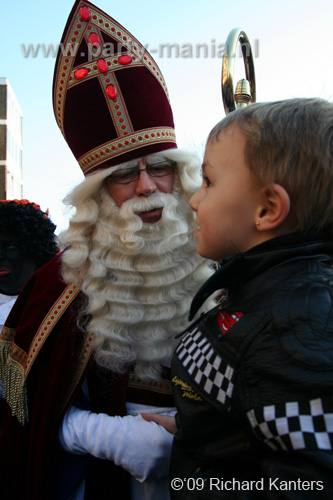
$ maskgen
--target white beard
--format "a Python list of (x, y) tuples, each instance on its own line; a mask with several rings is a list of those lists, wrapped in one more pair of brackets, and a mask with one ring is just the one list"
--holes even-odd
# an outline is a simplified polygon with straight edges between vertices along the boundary
[[(76, 242), (63, 255), (63, 273), (65, 280), (78, 282), (87, 298), (87, 307), (81, 314), (88, 314), (90, 318), (87, 330), (94, 333), (93, 349), (96, 362), (102, 367), (121, 373), (133, 366), (137, 375), (144, 379), (155, 379), (159, 377), (162, 365), (168, 365), (176, 344), (175, 335), (187, 326), (190, 306), (193, 296), (200, 286), (212, 273), (207, 264), (196, 252), (196, 244), (192, 235), (195, 224), (193, 214), (188, 204), (179, 194), (179, 181), (175, 178), (173, 194), (156, 193), (146, 198), (135, 198), (125, 202), (120, 209), (112, 199), (103, 186), (95, 204), (99, 212), (91, 216), (93, 231), (85, 241)], [(144, 223), (136, 213), (164, 206), (161, 220), (153, 224)]]

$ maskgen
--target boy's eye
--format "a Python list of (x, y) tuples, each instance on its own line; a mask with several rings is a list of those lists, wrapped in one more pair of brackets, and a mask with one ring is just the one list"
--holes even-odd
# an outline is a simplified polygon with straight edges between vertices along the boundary
[(204, 176), (203, 179), (203, 184), (207, 187), (211, 186), (211, 184), (210, 179), (206, 176)]

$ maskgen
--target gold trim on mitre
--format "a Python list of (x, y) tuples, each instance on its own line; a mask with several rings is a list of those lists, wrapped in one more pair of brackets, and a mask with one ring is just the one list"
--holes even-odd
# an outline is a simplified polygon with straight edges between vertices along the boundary
[(114, 158), (127, 152), (143, 147), (147, 144), (169, 142), (172, 140), (176, 141), (174, 130), (170, 127), (162, 128), (156, 127), (129, 134), (121, 138), (117, 138), (98, 147), (90, 151), (78, 159), (79, 164), (85, 176), (91, 169), (95, 169), (100, 164), (104, 163), (109, 159)]
[[(118, 71), (128, 66), (122, 66), (118, 59), (125, 55), (119, 51), (109, 56), (101, 54), (95, 58), (92, 52), (93, 60), (76, 66), (73, 70), (77, 50), (84, 38), (86, 41), (92, 32), (105, 33), (127, 49), (127, 53), (132, 59), (131, 66), (144, 66), (153, 74), (162, 87), (169, 102), (170, 100), (166, 84), (160, 69), (145, 47), (128, 31), (115, 20), (105, 16), (90, 3), (89, 8), (91, 15), (89, 21), (82, 20), (80, 10), (87, 3), (83, 2), (78, 5), (70, 26), (67, 31), (66, 36), (59, 48), (60, 52), (60, 56), (58, 66), (58, 72), (54, 89), (55, 114), (58, 125), (66, 140), (63, 121), (67, 90), (71, 87), (84, 82), (90, 77), (94, 77), (99, 71), (97, 65), (99, 59), (103, 59), (109, 67), (108, 71), (116, 69)], [(82, 79), (76, 79), (74, 75), (80, 69), (87, 69), (88, 73), (86, 77)]]

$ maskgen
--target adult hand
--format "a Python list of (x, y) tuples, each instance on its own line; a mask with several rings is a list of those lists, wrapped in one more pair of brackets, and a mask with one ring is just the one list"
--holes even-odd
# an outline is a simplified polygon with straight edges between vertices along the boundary
[(177, 431), (176, 420), (175, 422), (175, 417), (171, 416), (163, 415), (159, 414), (143, 413), (141, 415), (144, 420), (154, 422), (165, 428), (168, 432), (174, 435)]
[[(147, 418), (141, 418), (141, 415), (120, 417), (118, 416), (112, 417), (102, 413), (98, 414), (76, 408), (72, 406), (65, 415), (59, 434), (59, 439), (63, 448), (70, 453), (79, 454), (88, 453), (98, 458), (111, 460), (117, 465), (124, 468), (140, 482), (153, 480), (167, 477), (173, 436), (164, 427)], [(163, 415), (159, 417), (167, 417)]]

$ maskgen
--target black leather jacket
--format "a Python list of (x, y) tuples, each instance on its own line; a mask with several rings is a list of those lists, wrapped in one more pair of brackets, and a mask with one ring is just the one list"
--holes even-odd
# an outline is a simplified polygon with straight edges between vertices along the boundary
[(229, 260), (206, 282), (194, 299), (191, 313), (192, 317), (203, 301), (215, 291), (227, 287), (228, 293), (217, 306), (188, 329), (177, 348), (172, 365), (173, 389), (178, 412), (177, 419), (178, 430), (174, 442), (171, 463), (171, 499), (196, 499), (311, 499), (333, 499), (333, 242), (301, 234), (294, 234), (271, 240)]

